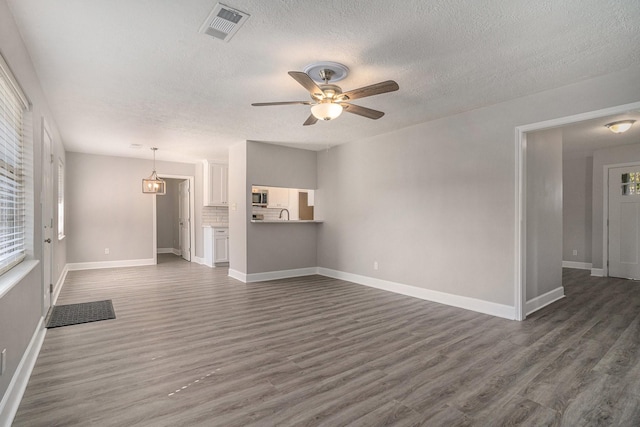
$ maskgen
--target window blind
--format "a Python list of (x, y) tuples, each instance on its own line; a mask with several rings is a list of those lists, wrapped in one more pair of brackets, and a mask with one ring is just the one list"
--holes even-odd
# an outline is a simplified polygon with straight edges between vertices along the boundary
[(4, 60), (0, 56), (0, 274), (4, 273), (22, 260), (25, 256), (25, 186), (23, 168), (23, 124), (24, 114), (28, 106), (26, 100)]

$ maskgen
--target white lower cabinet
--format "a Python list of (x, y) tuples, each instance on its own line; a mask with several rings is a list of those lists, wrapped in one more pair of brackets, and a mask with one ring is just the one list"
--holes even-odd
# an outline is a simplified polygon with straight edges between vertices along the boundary
[(224, 263), (229, 261), (229, 234), (228, 227), (209, 227), (205, 227), (204, 238), (204, 253), (205, 263), (207, 266), (214, 267), (216, 263)]

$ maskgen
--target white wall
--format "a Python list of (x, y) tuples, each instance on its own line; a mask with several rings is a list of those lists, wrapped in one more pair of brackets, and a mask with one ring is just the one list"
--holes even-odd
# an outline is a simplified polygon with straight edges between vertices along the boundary
[[(68, 152), (67, 157), (68, 197), (68, 230), (67, 255), (69, 263), (144, 260), (153, 259), (153, 197), (162, 197), (142, 193), (141, 186), (142, 179), (149, 175), (153, 167), (152, 160), (146, 160)], [(165, 162), (156, 162), (156, 168), (159, 175), (171, 175), (194, 176), (196, 165), (192, 164)], [(196, 230), (201, 230), (200, 210), (196, 210)], [(201, 183), (196, 182), (194, 192), (202, 191)], [(203, 252), (201, 247), (196, 246), (196, 256), (202, 256)], [(109, 255), (104, 253), (104, 248), (109, 248)]]
[[(592, 215), (593, 153), (578, 152), (576, 153), (568, 153), (563, 156), (563, 260), (588, 264), (592, 263)], [(573, 250), (577, 250), (577, 255), (573, 255)]]
[(593, 268), (603, 268), (603, 211), (604, 207), (603, 202), (604, 166), (609, 165), (628, 163), (640, 162), (640, 144), (635, 144), (594, 151), (593, 156), (593, 169), (592, 224), (592, 260)]
[[(516, 156), (515, 127), (638, 101), (640, 97), (640, 69), (634, 68), (590, 80), (399, 130), (388, 134), (350, 143), (319, 153), (317, 204), (318, 217), (325, 220), (318, 238), (318, 260), (322, 267), (506, 305), (514, 306), (515, 256)], [(379, 270), (372, 269), (374, 260), (379, 261)]]
[(563, 217), (562, 213), (563, 195), (562, 172), (562, 133), (561, 128), (527, 133), (527, 145), (526, 168), (527, 175), (526, 188), (527, 199), (526, 204), (526, 244), (526, 296), (527, 302), (562, 286)]

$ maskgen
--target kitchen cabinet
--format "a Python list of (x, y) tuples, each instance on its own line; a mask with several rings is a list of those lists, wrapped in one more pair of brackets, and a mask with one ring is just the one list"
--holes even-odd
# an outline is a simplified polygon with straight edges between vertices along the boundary
[(203, 178), (204, 184), (204, 206), (228, 206), (228, 165), (220, 162), (211, 162), (204, 160), (204, 174)]
[(289, 198), (289, 188), (268, 187), (268, 208), (288, 208), (290, 203)]
[(224, 263), (229, 261), (229, 231), (228, 227), (206, 226), (204, 228), (204, 254), (205, 266), (214, 267), (216, 263)]
[(229, 261), (229, 239), (228, 228), (214, 228), (213, 243), (213, 263), (220, 263)]

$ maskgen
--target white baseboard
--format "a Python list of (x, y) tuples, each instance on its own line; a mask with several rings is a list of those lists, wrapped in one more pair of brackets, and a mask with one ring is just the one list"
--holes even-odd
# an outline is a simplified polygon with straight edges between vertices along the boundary
[(65, 265), (65, 266), (62, 271), (58, 280), (54, 287), (54, 291), (52, 296), (52, 300), (51, 305), (55, 305), (56, 302), (59, 295), (61, 291), (68, 272), (69, 270), (68, 265)]
[(591, 268), (591, 276), (598, 277), (604, 277), (604, 269), (600, 268)]
[(592, 263), (577, 262), (569, 261), (562, 261), (562, 267), (565, 268), (571, 268), (578, 269), (591, 270), (592, 268)]
[(68, 271), (72, 271), (92, 269), (114, 268), (117, 267), (130, 267), (139, 266), (154, 265), (156, 264), (153, 258), (149, 259), (142, 259), (110, 261), (94, 262), (68, 263), (67, 266)]
[(244, 283), (247, 283), (247, 275), (236, 270), (230, 269), (228, 271), (228, 276)]
[(526, 302), (525, 309), (526, 315), (530, 314), (565, 297), (563, 285), (544, 294)]
[(173, 254), (179, 256), (181, 255), (181, 251), (179, 249), (171, 248), (157, 248), (157, 254)]
[(280, 279), (306, 276), (311, 275), (318, 274), (318, 267), (311, 267), (307, 268), (295, 269), (287, 270), (275, 271), (259, 273), (244, 274), (245, 283), (253, 282), (257, 282)]
[(206, 262), (204, 258), (193, 256), (191, 261), (201, 265), (206, 265)]
[(26, 350), (22, 357), (0, 404), (0, 427), (10, 427), (17, 412), (18, 408), (27, 386), (29, 379), (34, 367), (46, 334), (46, 329), (44, 326), (44, 318), (41, 318)]
[(417, 287), (389, 281), (339, 271), (325, 268), (318, 268), (318, 274), (384, 290), (421, 299), (461, 308), (512, 320), (515, 319), (515, 307), (477, 299)]

